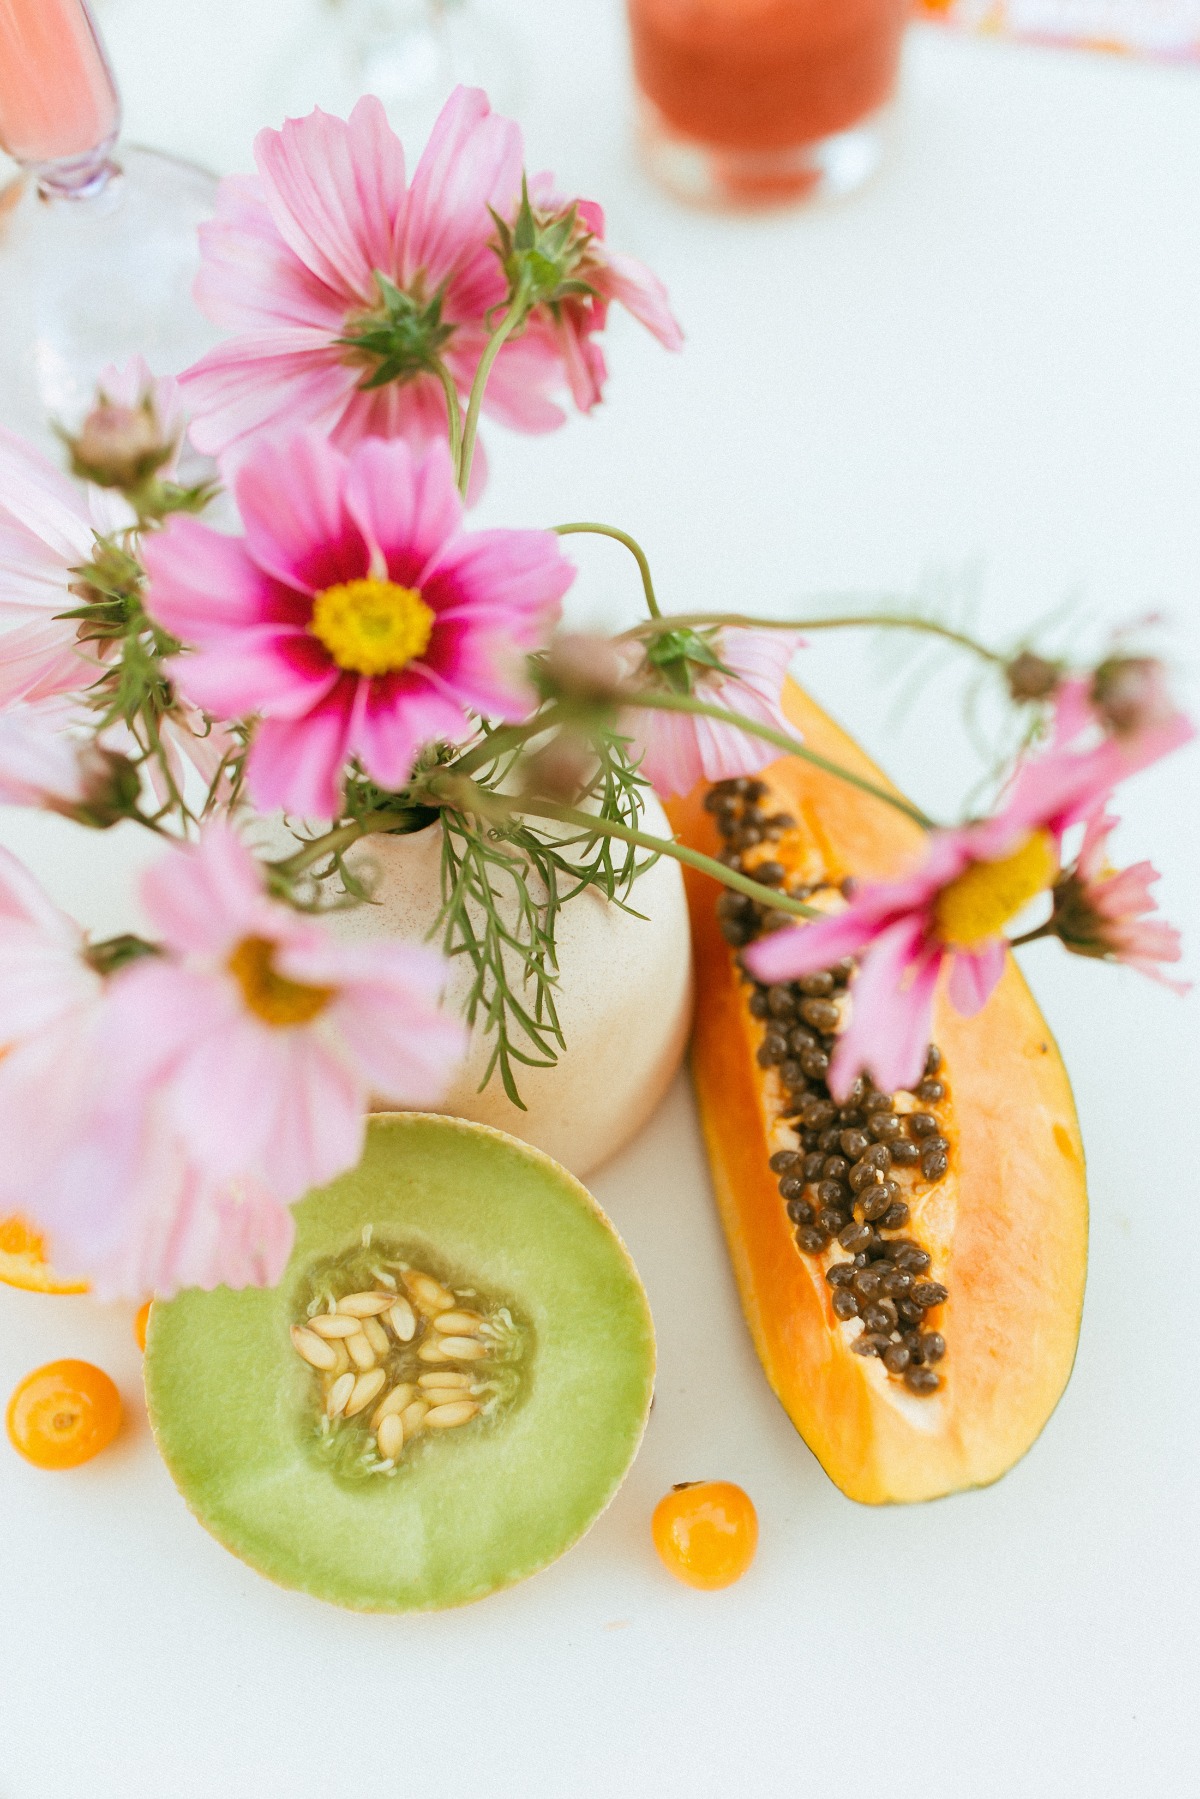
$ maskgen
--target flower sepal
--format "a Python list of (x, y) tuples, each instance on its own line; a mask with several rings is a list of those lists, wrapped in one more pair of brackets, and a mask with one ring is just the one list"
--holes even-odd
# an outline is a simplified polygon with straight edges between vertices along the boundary
[(708, 637), (693, 629), (685, 627), (657, 634), (646, 645), (645, 655), (647, 664), (658, 671), (667, 685), (677, 693), (690, 694), (694, 688), (693, 666), (736, 679), (736, 672), (722, 661)]
[(515, 219), (511, 224), (490, 208), (497, 232), (497, 252), (508, 281), (509, 301), (529, 310), (540, 303), (552, 308), (569, 297), (595, 296), (598, 289), (578, 273), (584, 264), (594, 235), (582, 221), (577, 202), (549, 214), (534, 208), (530, 199), (527, 182), (523, 177), (521, 199)]
[(411, 379), (421, 373), (438, 373), (440, 354), (453, 335), (453, 326), (443, 321), (445, 289), (441, 286), (429, 300), (404, 291), (378, 269), (373, 276), (379, 298), (375, 309), (349, 321), (345, 333), (334, 341), (351, 352), (354, 360), (365, 362), (369, 371), (358, 385), (363, 392)]

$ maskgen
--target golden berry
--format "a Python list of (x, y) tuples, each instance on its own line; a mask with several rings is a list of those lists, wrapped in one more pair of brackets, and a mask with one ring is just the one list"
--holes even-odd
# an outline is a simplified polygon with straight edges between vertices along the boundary
[(655, 1547), (668, 1570), (680, 1581), (701, 1589), (718, 1589), (732, 1584), (746, 1572), (754, 1559), (758, 1536), (757, 1513), (748, 1495), (736, 1484), (720, 1481), (703, 1481), (678, 1485), (660, 1501), (653, 1514), (652, 1531)]
[(28, 1374), (14, 1390), (7, 1411), (7, 1431), (14, 1448), (35, 1466), (55, 1470), (78, 1466), (104, 1449), (117, 1433), (123, 1413), (119, 1393), (109, 1376), (93, 1365), (80, 1360), (64, 1359), (46, 1365)]

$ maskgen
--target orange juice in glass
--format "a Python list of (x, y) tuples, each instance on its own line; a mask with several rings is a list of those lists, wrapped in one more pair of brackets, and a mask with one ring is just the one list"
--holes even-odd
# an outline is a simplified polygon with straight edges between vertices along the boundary
[(643, 147), (650, 167), (664, 184), (687, 199), (720, 206), (761, 206), (851, 191), (871, 175), (881, 156), (885, 111), (894, 89), (909, 0), (628, 0)]
[(73, 174), (85, 185), (91, 171), (102, 165), (118, 134), (120, 110), (115, 84), (84, 0), (0, 0), (0, 146), (25, 167), (56, 170), (56, 185), (71, 186)]

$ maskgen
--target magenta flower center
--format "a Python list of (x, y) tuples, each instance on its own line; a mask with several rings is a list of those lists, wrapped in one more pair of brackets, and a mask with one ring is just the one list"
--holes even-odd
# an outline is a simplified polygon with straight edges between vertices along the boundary
[(424, 652), (429, 642), (436, 616), (417, 590), (372, 576), (335, 585), (317, 592), (309, 628), (341, 669), (366, 676), (379, 676), (398, 671)]
[(1044, 829), (1032, 833), (1016, 851), (1002, 859), (974, 862), (939, 892), (934, 907), (935, 926), (942, 941), (969, 949), (999, 935), (1004, 925), (1057, 878), (1058, 860), (1053, 837)]
[(334, 995), (334, 989), (298, 983), (279, 973), (274, 964), (273, 957), (276, 945), (269, 940), (257, 937), (249, 937), (240, 941), (226, 965), (237, 981), (248, 1009), (264, 1022), (275, 1028), (294, 1027), (310, 1023), (325, 1009)]

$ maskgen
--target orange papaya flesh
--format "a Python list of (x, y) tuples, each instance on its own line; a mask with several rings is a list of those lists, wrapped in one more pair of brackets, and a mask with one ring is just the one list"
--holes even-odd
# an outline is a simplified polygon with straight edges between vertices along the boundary
[(87, 1282), (67, 1281), (58, 1276), (46, 1258), (44, 1242), (38, 1233), (23, 1218), (13, 1216), (0, 1219), (0, 1282), (24, 1289), (54, 1294), (72, 1294), (88, 1291)]
[[(950, 1296), (922, 1322), (945, 1337), (937, 1391), (918, 1395), (875, 1358), (852, 1352), (863, 1323), (837, 1319), (825, 1270), (848, 1253), (834, 1241), (823, 1253), (803, 1253), (768, 1160), (775, 1150), (797, 1147), (777, 1072), (757, 1060), (765, 1025), (749, 1011), (750, 987), (719, 927), (715, 879), (687, 870), (697, 979), (691, 1068), (714, 1186), (745, 1315), (769, 1381), (791, 1419), (833, 1481), (850, 1498), (872, 1504), (930, 1499), (997, 1480), (1029, 1449), (1052, 1412), (1069, 1378), (1079, 1331), (1086, 1271), (1087, 1213), (1083, 1150), (1069, 1084), (1056, 1044), (1012, 959), (985, 1009), (973, 1020), (959, 1016), (939, 991), (932, 1033), (944, 1059), (937, 1073), (946, 1090), (937, 1125), (949, 1146), (946, 1174), (929, 1182), (919, 1169), (895, 1170), (912, 1215), (904, 1229), (933, 1259), (924, 1278), (943, 1283)], [(762, 805), (792, 814), (797, 825), (743, 860), (777, 859), (802, 884), (894, 876), (920, 855), (922, 832), (905, 815), (798, 758), (785, 758), (761, 772), (769, 792)], [(891, 786), (858, 747), (791, 682), (784, 708), (809, 747), (881, 785)], [(679, 840), (715, 856), (724, 846), (701, 788), (669, 809)]]

